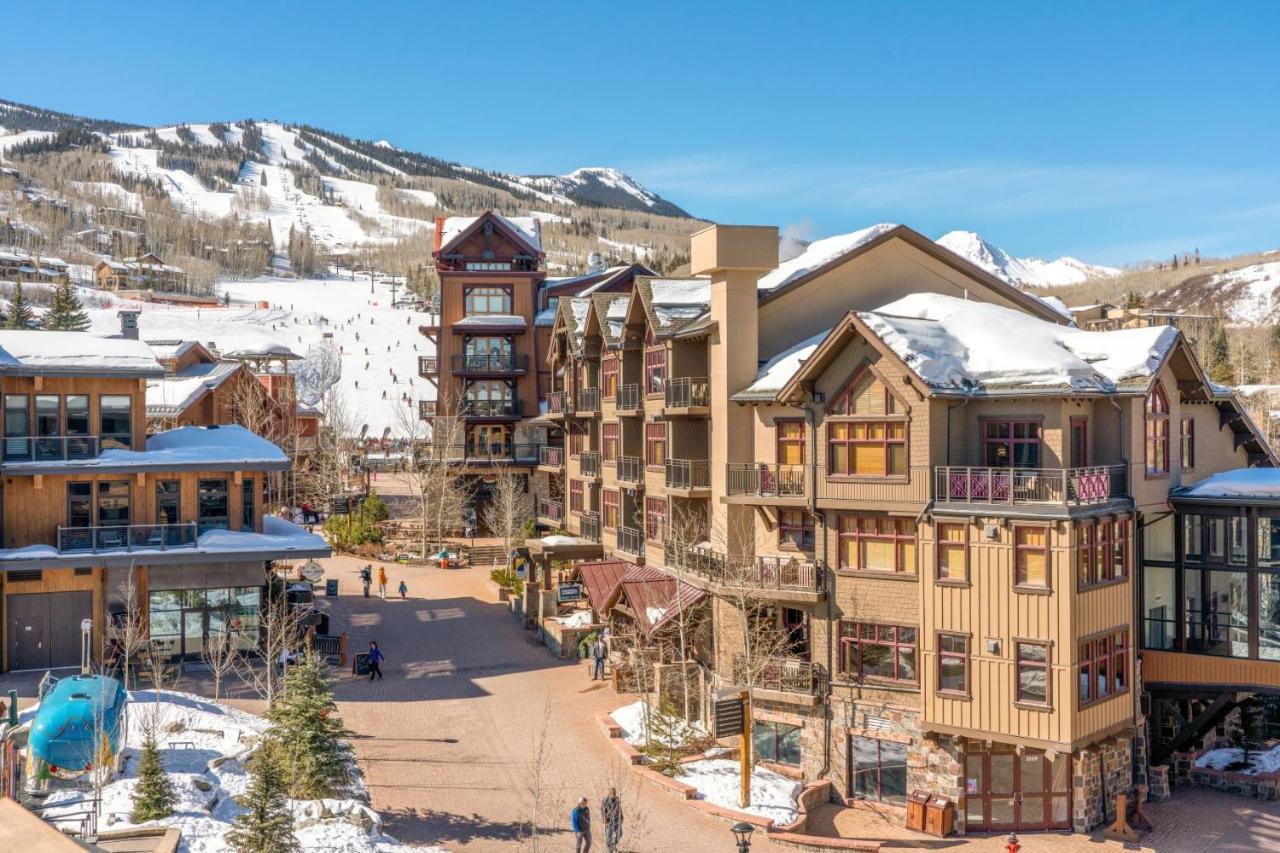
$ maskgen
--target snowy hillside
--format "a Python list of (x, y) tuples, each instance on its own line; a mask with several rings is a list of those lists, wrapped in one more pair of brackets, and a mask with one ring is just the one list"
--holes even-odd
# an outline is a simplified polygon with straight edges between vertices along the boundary
[[(1267, 325), (1280, 322), (1280, 260), (1267, 260), (1230, 270), (1191, 276), (1176, 286), (1160, 292), (1152, 299), (1171, 307), (1199, 313), (1220, 314), (1225, 316), (1229, 324), (1234, 326)], [(1265, 257), (1274, 253), (1263, 253)]]
[(1082, 283), (1088, 279), (1119, 276), (1123, 272), (1117, 268), (1088, 264), (1071, 257), (1064, 257), (1051, 261), (1034, 258), (1016, 258), (985, 240), (978, 233), (955, 230), (944, 235), (935, 242), (1005, 281), (1024, 286), (1064, 286)]
[(565, 176), (533, 176), (516, 178), (519, 184), (552, 195), (609, 207), (632, 208), (638, 203), (651, 212), (662, 215), (687, 216), (686, 212), (642, 186), (633, 178), (616, 169), (604, 167), (589, 167), (578, 169)]

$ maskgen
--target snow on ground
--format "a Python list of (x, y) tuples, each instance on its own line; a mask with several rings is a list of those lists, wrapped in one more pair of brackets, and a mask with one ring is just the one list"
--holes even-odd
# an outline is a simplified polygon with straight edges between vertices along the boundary
[(55, 133), (51, 131), (29, 130), (12, 133), (7, 133), (0, 127), (0, 160), (10, 148), (35, 140), (45, 140), (54, 137)]
[(586, 627), (592, 624), (591, 613), (589, 610), (578, 610), (569, 615), (553, 617), (558, 623), (567, 628), (575, 628)]
[(87, 182), (75, 181), (71, 184), (80, 191), (91, 194), (97, 194), (112, 203), (130, 212), (140, 213), (144, 210), (140, 194), (125, 189), (119, 183), (95, 181)]
[[(219, 292), (231, 294), (232, 305), (219, 308), (184, 308), (148, 303), (129, 303), (141, 309), (140, 336), (144, 340), (182, 339), (214, 344), (219, 351), (252, 350), (282, 344), (305, 359), (291, 367), (298, 375), (299, 392), (307, 403), (317, 403), (330, 359), (341, 363), (341, 372), (336, 384), (357, 425), (368, 424), (370, 436), (380, 436), (387, 426), (396, 431), (398, 407), (405, 406), (416, 418), (418, 401), (435, 399), (430, 383), (418, 376), (418, 356), (434, 354), (434, 348), (417, 330), (433, 316), (423, 312), (391, 308), (391, 287), (377, 276), (371, 290), (369, 275), (357, 274), (354, 281), (349, 278), (291, 279), (269, 277), (219, 283)], [(95, 334), (118, 334), (118, 301), (88, 311)], [(270, 307), (256, 307), (263, 301)]]
[(1213, 276), (1209, 284), (1211, 290), (1230, 292), (1236, 294), (1228, 305), (1228, 322), (1233, 325), (1253, 325), (1272, 321), (1280, 307), (1276, 292), (1280, 285), (1280, 262), (1273, 261), (1248, 266)]
[(641, 245), (615, 241), (602, 237), (598, 237), (598, 241), (605, 246), (621, 254), (625, 255), (629, 253), (640, 259), (646, 258), (652, 253), (652, 249)]
[[(250, 776), (244, 762), (269, 726), (266, 720), (192, 694), (177, 692), (135, 691), (130, 694), (123, 772), (104, 786), (100, 808), (99, 828), (117, 830), (134, 826), (130, 820), (139, 753), (147, 724), (158, 717), (162, 762), (174, 785), (176, 796), (175, 814), (152, 825), (178, 826), (183, 838), (179, 849), (185, 853), (228, 853), (231, 849), (224, 837), (241, 810), (233, 798), (246, 792)], [(337, 853), (398, 853), (411, 850), (381, 832), (381, 817), (358, 797), (292, 802), (297, 837), (304, 850)], [(46, 818), (81, 811), (81, 792), (61, 789), (48, 796)], [(363, 795), (363, 781), (357, 779), (353, 793)], [(35, 706), (22, 712), (24, 720), (35, 716)]]
[[(645, 710), (645, 704), (641, 699), (630, 704), (614, 710), (611, 714), (614, 721), (622, 730), (623, 739), (630, 745), (640, 747), (649, 741)], [(672, 736), (681, 739), (698, 739), (707, 736), (707, 730), (699, 723), (682, 724)]]
[(737, 760), (721, 759), (710, 759), (684, 764), (675, 779), (698, 789), (698, 798), (722, 807), (746, 812), (773, 820), (776, 825), (786, 825), (794, 822), (799, 814), (797, 800), (803, 788), (802, 783), (762, 767), (756, 766), (751, 773), (751, 803), (745, 810), (740, 807), (740, 769)]
[[(1195, 760), (1195, 767), (1223, 770), (1243, 764), (1244, 760), (1243, 750), (1239, 748), (1221, 748), (1208, 751)], [(1248, 766), (1232, 771), (1253, 775), (1280, 772), (1280, 744), (1268, 750), (1251, 752)]]

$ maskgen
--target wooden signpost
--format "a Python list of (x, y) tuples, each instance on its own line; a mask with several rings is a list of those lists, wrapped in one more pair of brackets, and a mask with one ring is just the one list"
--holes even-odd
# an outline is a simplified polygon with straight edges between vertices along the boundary
[(741, 736), (740, 755), (740, 806), (745, 809), (750, 805), (751, 778), (752, 724), (750, 709), (749, 691), (743, 690), (735, 695), (718, 698), (715, 702), (714, 734), (717, 739)]

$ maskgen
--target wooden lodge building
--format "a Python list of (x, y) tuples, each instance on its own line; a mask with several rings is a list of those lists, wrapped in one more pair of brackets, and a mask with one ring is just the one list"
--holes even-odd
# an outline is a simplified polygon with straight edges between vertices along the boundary
[(183, 268), (166, 263), (153, 253), (149, 252), (142, 255), (121, 260), (103, 259), (94, 264), (94, 278), (98, 289), (109, 291), (148, 291), (175, 292), (184, 290), (187, 283), (187, 274)]
[(227, 631), (245, 648), (256, 648), (259, 604), (270, 561), (329, 556), (325, 541), (264, 511), (265, 478), (290, 466), (278, 447), (237, 425), (186, 426), (147, 434), (148, 383), (164, 379), (166, 370), (126, 319), (126, 337), (104, 338), (80, 332), (0, 331), (0, 404), (5, 412), (0, 467), (3, 522), (0, 526), (0, 670), (45, 669), (79, 664), (82, 620), (91, 620), (94, 659), (110, 654), (109, 627), (125, 610), (124, 589), (131, 573), (152, 648), (172, 658), (197, 657), (207, 637)]
[[(1091, 830), (1114, 816), (1115, 796), (1140, 784), (1162, 790), (1169, 760), (1195, 746), (1249, 696), (1280, 693), (1280, 545), (1280, 484), (1273, 451), (1232, 392), (1208, 380), (1178, 327), (1162, 323), (1095, 333), (1078, 329), (1054, 305), (1010, 286), (904, 226), (883, 225), (812, 244), (801, 257), (779, 264), (777, 229), (714, 225), (692, 236), (692, 278), (639, 277), (632, 291), (559, 298), (547, 358), (553, 382), (545, 417), (562, 426), (563, 443), (542, 448), (539, 467), (552, 481), (536, 504), (539, 523), (572, 534), (574, 556), (660, 570), (708, 595), (714, 641), (698, 664), (713, 674), (706, 687), (750, 686), (759, 758), (806, 780), (831, 779), (841, 799), (897, 809), (914, 789), (952, 797), (959, 831)], [(596, 591), (591, 605), (608, 610), (619, 597)], [(744, 635), (766, 644), (766, 658), (744, 647)]]

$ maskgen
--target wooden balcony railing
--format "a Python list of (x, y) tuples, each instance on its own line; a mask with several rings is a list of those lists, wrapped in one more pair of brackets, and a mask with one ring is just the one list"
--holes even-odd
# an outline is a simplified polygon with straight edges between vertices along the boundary
[(565, 414), (565, 392), (561, 391), (552, 391), (547, 394), (547, 408), (548, 414), (555, 415)]
[(539, 465), (549, 467), (561, 468), (564, 464), (564, 450), (563, 446), (542, 446), (539, 450)]
[(633, 528), (620, 526), (617, 530), (618, 547), (625, 552), (638, 556), (643, 556), (645, 552), (644, 532)]
[(419, 400), (419, 418), (422, 420), (427, 420), (435, 417), (437, 410), (437, 402), (434, 400)]
[(729, 495), (752, 495), (762, 497), (804, 497), (806, 493), (807, 466), (799, 464), (753, 463), (727, 463), (726, 488)]
[(636, 456), (624, 456), (617, 457), (617, 480), (635, 483), (643, 482), (645, 468), (643, 458)]
[(578, 454), (579, 464), (580, 470), (582, 475), (588, 477), (596, 477), (600, 475), (600, 454), (595, 451), (584, 451)]
[(71, 527), (57, 526), (57, 550), (67, 552), (82, 552), (152, 550), (165, 550), (173, 548), (189, 548), (197, 545), (198, 529), (196, 521), (176, 524), (128, 525), (84, 527)]
[(641, 410), (643, 406), (643, 397), (639, 384), (629, 383), (618, 387), (615, 397), (616, 409), (620, 412), (635, 412)]
[(710, 488), (710, 461), (704, 460), (669, 459), (666, 464), (666, 471), (665, 484), (668, 488), (685, 489), (703, 489)]
[(600, 393), (598, 388), (583, 388), (577, 390), (576, 401), (576, 410), (579, 412), (597, 412), (601, 409), (600, 402)]
[(824, 680), (822, 667), (809, 661), (797, 658), (773, 657), (751, 660), (740, 653), (733, 657), (733, 682), (739, 685), (749, 684), (758, 689), (816, 695), (823, 689)]
[(538, 518), (548, 520), (553, 522), (558, 526), (563, 524), (564, 517), (563, 506), (563, 502), (540, 497), (537, 499), (536, 514)]
[(665, 389), (665, 406), (671, 408), (705, 407), (710, 405), (709, 382), (706, 377), (681, 377), (668, 380)]
[(591, 511), (583, 513), (580, 520), (580, 527), (582, 537), (598, 543), (601, 542), (601, 521), (598, 513)]
[(25, 462), (68, 461), (92, 459), (99, 455), (100, 445), (99, 437), (87, 435), (81, 436), (42, 436), (8, 437), (3, 438), (3, 462)]
[(1127, 496), (1127, 465), (1112, 465), (1062, 469), (1047, 469), (940, 466), (935, 469), (935, 500), (941, 503), (971, 503), (1000, 505), (1033, 504), (1075, 506), (1107, 503), (1114, 497)]
[(419, 375), (425, 378), (435, 378), (439, 372), (439, 360), (437, 356), (419, 356), (418, 362), (419, 368)]
[(664, 562), (667, 567), (698, 575), (711, 582), (734, 588), (790, 590), (810, 592), (820, 591), (822, 587), (822, 568), (810, 560), (789, 556), (760, 556), (730, 561), (722, 552), (695, 547), (681, 546), (667, 540), (664, 544)]

